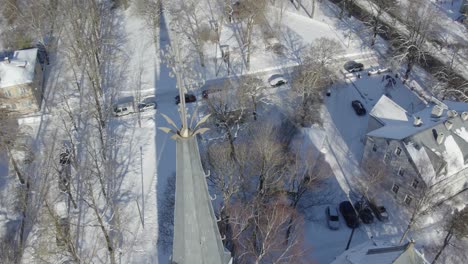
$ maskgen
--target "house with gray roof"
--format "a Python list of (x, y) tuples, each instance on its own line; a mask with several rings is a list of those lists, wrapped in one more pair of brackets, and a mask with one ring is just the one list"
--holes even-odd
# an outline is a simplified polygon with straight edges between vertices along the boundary
[(425, 264), (429, 263), (419, 251), (415, 247), (412, 241), (404, 245), (398, 246), (376, 241), (374, 242), (368, 242), (361, 244), (346, 251), (336, 258), (331, 264), (361, 264), (365, 263), (380, 264)]
[(390, 174), (383, 186), (392, 192), (397, 200), (409, 205), (420, 189), (438, 185), (438, 189), (451, 194), (468, 187), (468, 104), (448, 101), (441, 102), (434, 98), (420, 111), (410, 114), (387, 96), (383, 95), (371, 111), (368, 126), (366, 143), (363, 159), (382, 159)]

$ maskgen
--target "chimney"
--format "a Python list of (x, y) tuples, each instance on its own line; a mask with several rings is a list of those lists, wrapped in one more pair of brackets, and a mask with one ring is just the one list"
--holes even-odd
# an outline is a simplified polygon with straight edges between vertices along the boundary
[(468, 112), (462, 112), (461, 115), (462, 120), (464, 121), (468, 120)]
[(451, 121), (447, 121), (444, 123), (446, 128), (448, 129), (446, 130), (451, 130), (452, 126), (453, 128), (453, 123)]
[(454, 110), (449, 110), (447, 113), (448, 117), (454, 118), (454, 117), (458, 116), (458, 112)]
[(10, 64), (10, 62), (11, 62), (9, 57), (4, 57), (4, 63), (6, 64)]
[(421, 117), (417, 116), (415, 116), (414, 119), (414, 126), (419, 127), (423, 124)]
[(443, 108), (438, 105), (434, 105), (432, 110), (431, 112), (431, 116), (434, 117), (441, 117), (443, 112)]
[(443, 143), (444, 139), (445, 135), (444, 137), (444, 133), (440, 132), (439, 132), (437, 136), (437, 142), (439, 145)]

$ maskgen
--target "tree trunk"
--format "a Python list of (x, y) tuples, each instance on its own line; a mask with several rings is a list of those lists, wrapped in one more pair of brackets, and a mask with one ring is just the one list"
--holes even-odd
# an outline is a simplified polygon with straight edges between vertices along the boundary
[(436, 262), (439, 258), (441, 254), (446, 247), (449, 243), (453, 235), (453, 233), (452, 229), (450, 229), (447, 234), (444, 240), (444, 242), (442, 246), (436, 255), (434, 259), (431, 263), (432, 264), (436, 263)]
[(311, 16), (310, 14), (311, 18), (314, 18), (315, 8), (316, 4), (316, 0), (312, 0), (312, 1)]

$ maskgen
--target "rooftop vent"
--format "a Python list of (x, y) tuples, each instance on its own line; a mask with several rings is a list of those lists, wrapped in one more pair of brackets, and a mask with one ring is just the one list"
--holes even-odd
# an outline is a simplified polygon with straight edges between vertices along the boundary
[(446, 130), (451, 130), (452, 126), (453, 128), (453, 123), (451, 121), (447, 121), (444, 123), (446, 128), (448, 129)]
[(464, 121), (468, 120), (468, 112), (462, 112), (461, 115), (462, 120)]
[(452, 117), (450, 118), (456, 117), (458, 116), (458, 112), (454, 110), (449, 110), (447, 113), (448, 117)]
[(431, 112), (431, 116), (434, 117), (441, 117), (443, 113), (443, 108), (438, 105), (434, 105), (432, 110)]
[(437, 142), (439, 145), (443, 143), (444, 139), (445, 135), (444, 137), (444, 133), (440, 132), (437, 134)]
[(423, 124), (421, 117), (417, 116), (415, 117), (414, 118), (414, 126), (419, 127)]

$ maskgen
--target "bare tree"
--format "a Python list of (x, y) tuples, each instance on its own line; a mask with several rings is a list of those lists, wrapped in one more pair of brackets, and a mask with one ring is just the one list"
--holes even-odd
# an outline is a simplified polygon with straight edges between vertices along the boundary
[(245, 109), (239, 105), (229, 93), (232, 89), (232, 85), (229, 81), (225, 81), (220, 87), (221, 91), (216, 93), (209, 96), (208, 101), (208, 107), (213, 121), (217, 127), (219, 127), (223, 133), (225, 133), (231, 148), (231, 153), (235, 158), (235, 151), (234, 142), (241, 127), (241, 126), (245, 119)]
[(454, 236), (459, 239), (468, 238), (468, 207), (466, 206), (460, 211), (455, 211), (449, 218), (445, 226), (445, 230), (447, 233), (445, 237), (442, 245), (433, 260), (432, 264), (436, 263), (442, 253), (449, 244)]
[(372, 12), (366, 20), (365, 23), (370, 29), (372, 33), (371, 42), (371, 47), (374, 47), (376, 40), (378, 35), (386, 32), (386, 27), (382, 21), (382, 15), (389, 12), (395, 5), (394, 1), (378, 0), (368, 0), (371, 11)]
[(399, 63), (406, 63), (406, 70), (404, 75), (404, 79), (408, 79), (414, 65), (425, 61), (426, 59), (425, 44), (434, 24), (435, 12), (431, 5), (430, 5), (424, 1), (411, 1), (406, 10), (406, 19), (405, 23), (409, 32), (400, 34), (395, 37), (392, 42), (393, 48), (395, 52), (394, 60)]
[[(259, 203), (235, 205), (231, 209), (231, 215), (230, 222), (233, 228), (234, 246), (234, 253), (235, 259), (241, 263), (305, 263), (305, 251), (302, 245), (302, 226), (302, 220), (295, 210), (285, 204), (279, 198), (265, 204)], [(289, 237), (287, 234), (288, 230), (291, 230)]]
[(343, 50), (341, 44), (335, 40), (328, 38), (324, 37), (320, 37), (310, 44), (304, 59), (304, 64), (309, 64), (318, 63), (322, 67), (329, 67), (331, 63), (333, 63), (338, 54), (344, 51)]
[(454, 45), (452, 48), (452, 54), (450, 62), (437, 70), (436, 72), (432, 74), (435, 80), (435, 84), (432, 86), (432, 90), (435, 95), (439, 98), (443, 100), (450, 98), (459, 101), (468, 102), (468, 81), (467, 81), (456, 73), (454, 67), (454, 62), (456, 58), (460, 56), (464, 51), (468, 50), (468, 46), (458, 45)]
[(267, 1), (265, 0), (245, 0), (247, 1), (236, 2), (233, 7), (233, 12), (237, 15), (234, 17), (243, 22), (242, 27), (241, 35), (243, 44), (243, 49), (245, 52), (246, 66), (249, 70), (250, 67), (250, 58), (252, 51), (253, 46), (252, 40), (252, 36), (254, 31), (254, 27), (256, 24), (267, 23), (267, 21), (265, 18), (265, 13)]
[(249, 75), (240, 79), (239, 84), (238, 91), (239, 99), (241, 103), (247, 105), (247, 102), (251, 102), (250, 105), (252, 106), (253, 112), (252, 112), (254, 120), (257, 120), (257, 108), (258, 102), (263, 99), (262, 95), (265, 87), (261, 79)]
[[(297, 100), (300, 107), (295, 109), (294, 116), (299, 124), (304, 127), (305, 127), (313, 123), (317, 123), (321, 124), (320, 110), (323, 100), (323, 93), (330, 83), (327, 77), (333, 74), (317, 63), (308, 63), (310, 64), (298, 66), (294, 74), (291, 85), (292, 91), (291, 95), (293, 100)], [(292, 103), (296, 105), (296, 102)]]
[(203, 9), (201, 5), (201, 2), (197, 1), (190, 0), (188, 1), (176, 1), (176, 3), (171, 5), (171, 9), (170, 11), (174, 18), (174, 24), (177, 28), (179, 32), (185, 36), (189, 41), (191, 45), (195, 50), (198, 55), (199, 62), (201, 67), (205, 67), (205, 60), (204, 43), (202, 37), (206, 26), (206, 22), (203, 22)]
[(143, 18), (150, 29), (152, 33), (154, 45), (157, 49), (159, 47), (159, 43), (158, 39), (159, 35), (160, 20), (162, 9), (162, 0), (136, 0), (134, 6), (135, 12)]
[(428, 212), (432, 208), (433, 204), (436, 199), (438, 190), (431, 188), (424, 187), (418, 194), (418, 195), (410, 205), (410, 218), (406, 227), (402, 235), (399, 243), (401, 244), (406, 237), (409, 231), (413, 229), (414, 226), (417, 222), (420, 216)]
[(373, 200), (373, 195), (372, 197), (371, 192), (375, 190), (385, 179), (389, 174), (387, 167), (383, 162), (383, 160), (375, 158), (367, 158), (362, 162), (361, 166), (364, 172), (359, 178), (357, 182), (357, 188), (364, 198), (368, 200)]

